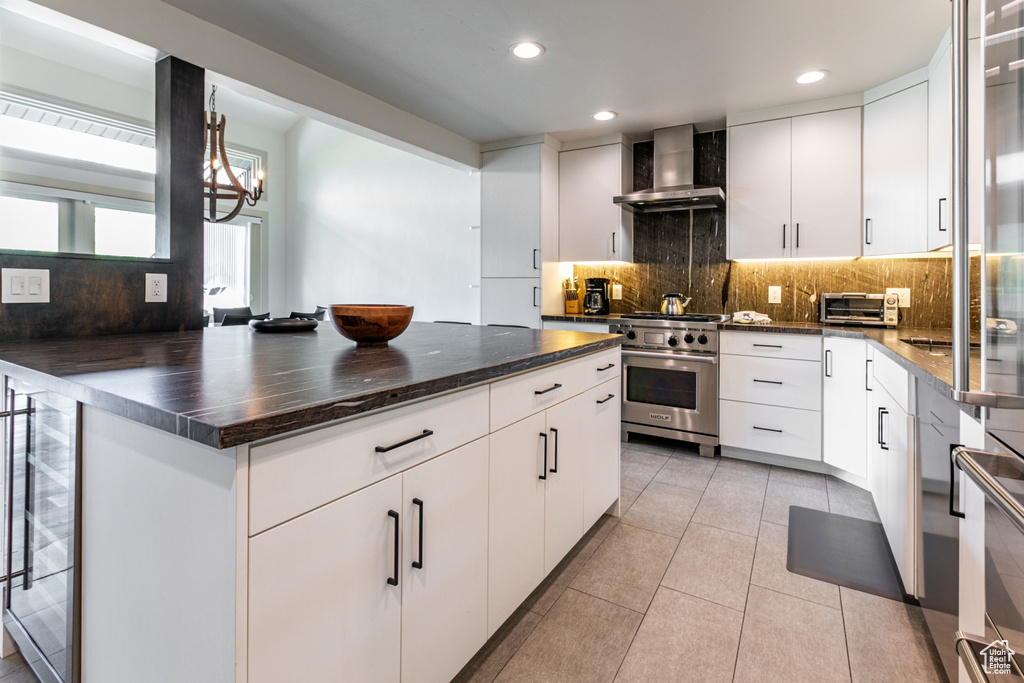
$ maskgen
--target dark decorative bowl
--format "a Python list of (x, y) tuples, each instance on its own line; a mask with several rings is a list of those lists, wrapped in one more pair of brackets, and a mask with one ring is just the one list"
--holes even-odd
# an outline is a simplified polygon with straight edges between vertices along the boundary
[(355, 342), (360, 346), (371, 345), (386, 345), (388, 341), (397, 337), (407, 328), (412, 318), (413, 306), (385, 304), (337, 304), (330, 306), (331, 320), (341, 335)]

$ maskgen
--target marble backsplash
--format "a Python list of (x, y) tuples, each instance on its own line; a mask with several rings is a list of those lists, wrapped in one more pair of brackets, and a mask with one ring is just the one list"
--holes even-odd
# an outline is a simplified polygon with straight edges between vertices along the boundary
[[(902, 326), (948, 328), (952, 325), (952, 259), (946, 256), (923, 258), (860, 259), (853, 261), (793, 261), (731, 262), (726, 259), (726, 209), (705, 210), (636, 214), (634, 220), (634, 263), (575, 264), (574, 274), (582, 288), (584, 277), (605, 277), (623, 286), (623, 300), (611, 302), (611, 313), (657, 310), (663, 294), (674, 291), (693, 297), (688, 312), (731, 313), (740, 310), (757, 310), (779, 321), (793, 322), (818, 321), (820, 294), (835, 292), (861, 292), (884, 293), (886, 287), (910, 287), (911, 307), (903, 310)], [(695, 183), (725, 187), (726, 131), (695, 134)], [(634, 144), (634, 190), (651, 187), (653, 142)], [(980, 324), (980, 256), (971, 257), (970, 291), (972, 328)], [(782, 286), (782, 304), (768, 304), (768, 286)]]

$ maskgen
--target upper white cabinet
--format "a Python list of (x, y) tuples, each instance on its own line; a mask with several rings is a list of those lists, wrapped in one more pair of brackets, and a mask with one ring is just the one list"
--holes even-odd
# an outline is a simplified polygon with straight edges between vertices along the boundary
[(920, 83), (864, 105), (863, 173), (864, 179), (864, 255), (880, 255), (919, 252), (927, 250), (926, 230), (928, 191), (928, 83)]
[(559, 157), (559, 261), (632, 261), (632, 241), (633, 215), (612, 201), (614, 196), (632, 192), (632, 151), (626, 144), (616, 143), (560, 152)]
[(857, 107), (729, 127), (728, 192), (729, 258), (763, 259), (796, 257), (813, 258), (860, 255), (861, 157), (861, 111)]
[[(927, 249), (933, 250), (948, 246), (952, 241), (951, 218), (951, 157), (952, 153), (951, 100), (951, 45), (945, 40), (929, 66), (928, 77), (928, 202)], [(969, 243), (980, 243), (983, 225), (983, 194), (984, 180), (980, 171), (984, 168), (983, 119), (984, 75), (981, 68), (980, 39), (973, 39), (968, 42), (969, 75), (968, 83), (969, 115), (969, 143), (968, 158), (971, 170), (977, 170), (969, 176)]]
[[(557, 205), (557, 189), (545, 181), (549, 174), (557, 181), (558, 151), (540, 142), (482, 153), (481, 183), (481, 277), (540, 278), (542, 266), (542, 228)], [(557, 261), (557, 254), (548, 254), (548, 260)]]

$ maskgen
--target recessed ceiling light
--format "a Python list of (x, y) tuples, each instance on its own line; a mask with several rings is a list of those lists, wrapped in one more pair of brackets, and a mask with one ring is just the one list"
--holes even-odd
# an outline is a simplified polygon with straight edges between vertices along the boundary
[(525, 41), (518, 43), (512, 46), (511, 51), (513, 55), (522, 59), (531, 59), (543, 54), (545, 50), (544, 46), (538, 43)]
[(609, 111), (605, 111), (601, 111), (593, 114), (593, 118), (599, 121), (605, 121), (610, 120), (617, 117), (617, 112)]
[(828, 75), (828, 71), (820, 70), (815, 70), (804, 73), (798, 76), (795, 80), (801, 84), (810, 84), (822, 80)]

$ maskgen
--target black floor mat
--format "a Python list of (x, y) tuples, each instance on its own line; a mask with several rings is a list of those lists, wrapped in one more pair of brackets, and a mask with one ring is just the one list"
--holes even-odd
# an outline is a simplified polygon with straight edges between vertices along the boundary
[(881, 523), (795, 506), (790, 506), (787, 563), (787, 569), (791, 572), (909, 604), (917, 604), (916, 599), (906, 595)]

